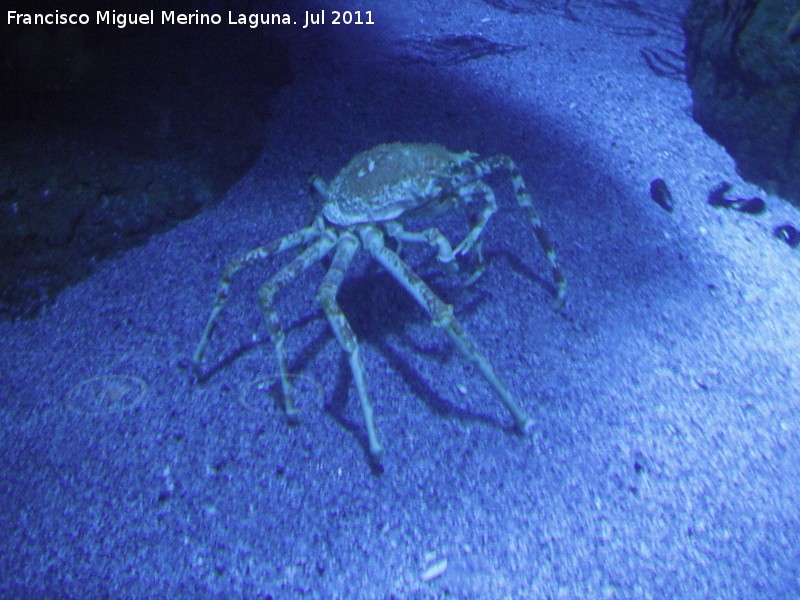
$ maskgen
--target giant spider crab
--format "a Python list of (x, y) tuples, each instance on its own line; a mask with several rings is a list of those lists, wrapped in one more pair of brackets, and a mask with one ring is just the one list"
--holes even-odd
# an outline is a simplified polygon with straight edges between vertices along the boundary
[[(377, 433), (357, 340), (336, 299), (349, 265), (362, 246), (427, 311), (434, 325), (444, 330), (463, 357), (475, 365), (503, 402), (520, 430), (526, 431), (533, 423), (498, 377), (490, 364), (454, 316), (452, 306), (444, 303), (395, 251), (385, 245), (386, 236), (398, 243), (427, 243), (435, 249), (438, 262), (446, 268), (457, 269), (456, 257), (465, 255), (474, 247), (479, 261), (471, 282), (483, 271), (480, 234), (497, 207), (493, 190), (482, 180), (494, 172), (506, 172), (510, 177), (516, 197), (550, 263), (556, 287), (555, 305), (558, 310), (563, 304), (566, 286), (552, 246), (535, 210), (521, 174), (512, 159), (504, 155), (481, 159), (471, 152), (453, 153), (441, 145), (394, 143), (379, 145), (355, 156), (328, 185), (318, 176), (311, 177), (310, 184), (324, 200), (321, 212), (310, 225), (261, 247), (250, 250), (229, 263), (222, 276), (207, 324), (193, 356), (194, 365), (198, 370), (205, 350), (228, 296), (232, 277), (243, 267), (292, 249), (299, 248), (298, 254), (274, 274), (259, 290), (260, 304), (277, 357), (286, 412), (293, 421), (297, 415), (284, 349), (285, 335), (277, 317), (273, 302), (276, 292), (333, 250), (333, 258), (317, 292), (317, 298), (340, 345), (347, 354), (365, 421), (371, 457), (380, 462), (383, 450)], [(435, 227), (420, 231), (406, 231), (400, 221), (405, 217), (420, 214), (434, 214), (463, 205), (473, 205), (471, 229), (456, 247)]]

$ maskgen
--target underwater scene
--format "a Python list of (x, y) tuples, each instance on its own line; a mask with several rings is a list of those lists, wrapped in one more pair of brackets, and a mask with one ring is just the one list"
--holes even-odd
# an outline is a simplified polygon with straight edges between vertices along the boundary
[(0, 598), (299, 598), (390, 599), (800, 598), (800, 0), (178, 0), (133, 2), (42, 0), (3, 8), (0, 52)]

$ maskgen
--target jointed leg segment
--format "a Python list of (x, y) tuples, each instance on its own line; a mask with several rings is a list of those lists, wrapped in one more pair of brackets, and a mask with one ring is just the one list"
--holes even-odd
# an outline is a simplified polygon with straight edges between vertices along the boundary
[(198, 368), (202, 359), (205, 349), (216, 326), (216, 321), (223, 309), (228, 299), (231, 281), (235, 274), (243, 268), (255, 262), (261, 261), (283, 252), (297, 247), (321, 235), (324, 226), (321, 219), (317, 218), (312, 225), (278, 239), (266, 245), (248, 251), (228, 264), (220, 280), (212, 309), (203, 333), (193, 355), (194, 368)]
[(504, 171), (508, 173), (511, 179), (517, 202), (524, 212), (533, 229), (534, 233), (550, 264), (553, 278), (556, 288), (556, 293), (554, 304), (555, 310), (560, 310), (563, 306), (566, 293), (566, 281), (559, 265), (556, 254), (548, 235), (535, 208), (522, 176), (515, 162), (509, 157), (505, 155), (497, 155), (476, 162), (464, 168), (464, 172), (456, 178), (455, 185), (459, 188), (467, 187), (496, 171)]
[(483, 206), (479, 213), (474, 212), (470, 217), (471, 230), (454, 251), (458, 255), (466, 256), (475, 247), (475, 269), (463, 284), (466, 288), (474, 283), (481, 277), (485, 270), (485, 264), (482, 245), (483, 241), (480, 237), (488, 221), (497, 210), (497, 204), (493, 190), (481, 180), (478, 180), (461, 191), (462, 195), (466, 197), (468, 204), (472, 203), (477, 195), (483, 199)]
[(297, 420), (297, 410), (294, 404), (293, 391), (289, 378), (284, 347), (285, 339), (285, 334), (275, 311), (273, 303), (274, 297), (279, 290), (294, 279), (301, 273), (324, 257), (335, 244), (335, 238), (330, 234), (320, 238), (291, 261), (284, 266), (260, 288), (259, 293), (260, 306), (275, 350), (280, 372), (286, 415), (291, 420)]
[(513, 417), (516, 425), (521, 431), (526, 431), (533, 423), (498, 378), (490, 364), (454, 316), (452, 307), (444, 303), (413, 271), (398, 255), (385, 246), (381, 232), (373, 226), (361, 226), (359, 231), (364, 247), (417, 301), (429, 314), (435, 326), (442, 328), (465, 359), (471, 362), (478, 368), (485, 379), (491, 385)]
[(318, 290), (317, 298), (340, 345), (347, 355), (359, 398), (367, 429), (370, 453), (374, 461), (379, 462), (384, 451), (378, 437), (361, 360), (358, 341), (336, 299), (346, 271), (360, 247), (360, 243), (357, 237), (349, 232), (339, 238), (333, 260)]
[(336, 237), (325, 229), (321, 219), (317, 219), (311, 226), (277, 240), (265, 246), (248, 251), (239, 258), (231, 262), (225, 270), (218, 287), (216, 298), (203, 334), (193, 356), (194, 367), (198, 369), (205, 350), (216, 325), (217, 318), (223, 309), (228, 297), (231, 281), (234, 275), (245, 266), (302, 245), (316, 239), (312, 244), (291, 261), (285, 265), (260, 288), (259, 297), (262, 310), (271, 339), (274, 345), (279, 367), (286, 412), (290, 419), (295, 418), (297, 412), (293, 400), (293, 391), (289, 380), (284, 347), (285, 335), (273, 307), (274, 297), (278, 290), (294, 279), (303, 271), (320, 260), (335, 245)]
[(479, 195), (483, 198), (484, 205), (474, 222), (470, 231), (454, 250), (457, 255), (466, 255), (478, 240), (484, 229), (489, 219), (497, 210), (497, 204), (493, 190), (486, 184), (482, 181), (478, 180), (461, 192), (469, 198)]
[(412, 232), (406, 231), (400, 223), (395, 221), (390, 221), (385, 224), (386, 232), (402, 246), (402, 242), (426, 243), (437, 249), (437, 261), (446, 269), (453, 271), (458, 271), (458, 265), (455, 261), (455, 257), (454, 252), (448, 239), (436, 228), (430, 228), (420, 232)]

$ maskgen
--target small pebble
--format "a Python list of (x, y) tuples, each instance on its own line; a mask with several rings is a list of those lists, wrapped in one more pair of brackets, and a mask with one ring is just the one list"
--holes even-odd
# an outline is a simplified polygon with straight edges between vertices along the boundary
[(442, 575), (446, 571), (447, 567), (447, 560), (446, 558), (428, 567), (421, 575), (421, 580), (426, 582), (434, 579)]
[(773, 230), (773, 235), (787, 244), (791, 247), (794, 248), (800, 245), (800, 232), (793, 226), (789, 224), (784, 224), (777, 227)]

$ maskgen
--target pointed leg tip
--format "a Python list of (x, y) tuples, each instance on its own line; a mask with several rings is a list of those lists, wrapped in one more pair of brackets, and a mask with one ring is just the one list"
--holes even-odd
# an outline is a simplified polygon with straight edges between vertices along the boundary
[(564, 310), (566, 302), (564, 296), (559, 296), (554, 299), (553, 306), (554, 311), (560, 313)]
[(199, 361), (193, 361), (189, 366), (189, 378), (191, 383), (199, 383), (201, 384), (205, 382), (208, 376), (208, 373), (204, 371)]
[(370, 448), (370, 460), (374, 467), (382, 467), (382, 463), (384, 454), (384, 450), (382, 446), (378, 445)]
[(518, 427), (521, 434), (526, 435), (530, 433), (534, 426), (534, 421), (530, 418), (526, 418), (519, 422)]
[(300, 420), (300, 415), (299, 410), (293, 407), (287, 407), (286, 412), (286, 417), (289, 424), (293, 426), (299, 424)]

